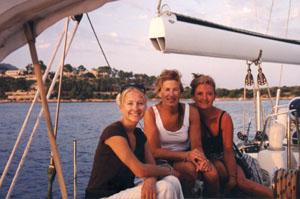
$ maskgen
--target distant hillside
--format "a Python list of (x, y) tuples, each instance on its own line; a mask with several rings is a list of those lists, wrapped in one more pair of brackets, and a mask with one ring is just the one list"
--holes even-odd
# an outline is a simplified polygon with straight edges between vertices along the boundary
[(1, 63), (0, 66), (0, 70), (19, 70), (17, 67), (10, 64), (5, 63)]

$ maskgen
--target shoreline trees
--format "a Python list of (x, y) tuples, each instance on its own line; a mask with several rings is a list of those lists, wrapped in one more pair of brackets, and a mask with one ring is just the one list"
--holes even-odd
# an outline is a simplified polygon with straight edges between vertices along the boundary
[[(147, 91), (148, 99), (152, 99), (157, 98), (154, 88), (155, 76), (149, 76), (146, 74), (136, 74), (132, 72), (128, 72), (111, 68), (108, 66), (100, 66), (96, 69), (89, 71), (82, 65), (73, 68), (69, 63), (64, 66), (64, 72), (70, 74), (63, 77), (62, 88), (62, 94), (61, 98), (65, 100), (70, 100), (74, 99), (76, 100), (99, 99), (107, 100), (115, 98), (121, 87), (121, 85), (130, 83), (143, 84)], [(32, 80), (27, 80), (24, 78), (15, 78), (3, 76), (0, 76), (0, 99), (4, 100), (9, 97), (4, 93), (8, 92), (20, 90), (28, 92), (35, 89), (35, 82)], [(235, 89), (216, 88), (216, 98), (233, 98), (231, 99), (243, 98), (244, 94), (244, 88)], [(300, 96), (300, 86), (283, 86), (281, 89), (281, 96), (283, 97)], [(190, 99), (191, 97), (189, 87), (185, 87), (182, 96), (183, 99)], [(48, 88), (55, 73), (50, 72), (44, 86)], [(58, 82), (56, 85), (52, 93), (51, 98), (56, 98), (58, 90)], [(246, 98), (253, 98), (253, 91), (247, 88), (246, 93)], [(268, 92), (266, 88), (261, 88), (261, 96), (266, 97), (268, 96)], [(273, 98), (276, 94), (277, 87), (273, 87), (269, 89)], [(26, 67), (28, 75), (32, 73), (32, 65), (28, 64)], [(47, 68), (42, 61), (40, 61), (43, 71)]]

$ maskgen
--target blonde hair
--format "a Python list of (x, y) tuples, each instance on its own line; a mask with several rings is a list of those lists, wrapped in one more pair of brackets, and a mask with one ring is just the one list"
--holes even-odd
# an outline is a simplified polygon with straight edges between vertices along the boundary
[(197, 85), (209, 85), (213, 87), (215, 93), (215, 91), (216, 87), (215, 82), (212, 77), (211, 77), (207, 75), (200, 74), (194, 73), (192, 73), (194, 77), (195, 78), (191, 81), (190, 85), (191, 87), (191, 95), (194, 96), (196, 88), (199, 86)]
[(133, 87), (129, 87), (127, 88), (117, 95), (116, 100), (116, 102), (118, 105), (122, 105), (125, 97), (127, 94), (128, 93), (132, 91), (136, 91), (140, 93), (141, 94), (143, 98), (145, 103), (147, 102), (147, 97), (144, 92), (143, 92), (139, 89), (135, 87), (131, 86)]
[(180, 87), (180, 91), (183, 92), (183, 86), (181, 80), (181, 74), (175, 69), (173, 70), (163, 70), (161, 74), (158, 77), (155, 83), (155, 89), (156, 93), (160, 92), (164, 81), (170, 80), (174, 80), (178, 82)]

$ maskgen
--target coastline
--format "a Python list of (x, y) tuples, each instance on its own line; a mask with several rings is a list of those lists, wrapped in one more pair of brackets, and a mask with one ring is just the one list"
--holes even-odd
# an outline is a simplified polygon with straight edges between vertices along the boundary
[[(87, 102), (115, 102), (115, 99), (92, 99), (80, 100), (73, 99), (69, 100), (62, 100), (59, 102), (66, 103), (70, 103)], [(30, 103), (33, 101), (31, 100), (0, 100), (0, 103)], [(244, 99), (242, 98), (227, 98), (223, 97), (225, 98), (216, 98), (215, 101), (244, 101)], [(284, 100), (290, 100), (294, 98), (294, 96), (290, 97), (282, 97), (279, 99)], [(51, 99), (47, 101), (50, 103), (55, 103), (58, 101), (55, 99)], [(159, 101), (160, 99), (158, 98), (156, 99), (148, 99), (148, 101)], [(180, 100), (187, 101), (192, 101), (192, 99), (182, 99)], [(246, 101), (250, 101), (254, 99), (251, 98), (247, 98)], [(262, 98), (262, 100), (269, 100), (269, 98)], [(41, 101), (37, 99), (37, 103), (41, 103)], [(275, 100), (275, 97), (273, 97), (272, 100)]]

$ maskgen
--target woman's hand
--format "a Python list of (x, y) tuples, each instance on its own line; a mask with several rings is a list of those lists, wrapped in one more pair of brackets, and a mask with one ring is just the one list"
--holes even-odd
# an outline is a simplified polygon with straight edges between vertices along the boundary
[(199, 171), (203, 172), (210, 171), (211, 169), (211, 165), (209, 161), (210, 160), (205, 159), (204, 161), (202, 158), (201, 162), (199, 159), (197, 162), (196, 169), (197, 173)]
[(189, 161), (193, 162), (196, 166), (196, 171), (209, 171), (211, 170), (211, 166), (209, 161), (205, 156), (203, 152), (201, 152), (197, 149), (193, 149), (192, 151), (187, 152), (188, 154), (186, 160)]
[(147, 177), (149, 178), (146, 178), (142, 186), (141, 193), (141, 199), (156, 199), (156, 188), (155, 186), (156, 182), (156, 178), (152, 177)]

